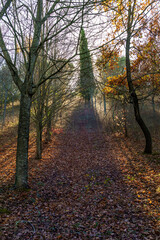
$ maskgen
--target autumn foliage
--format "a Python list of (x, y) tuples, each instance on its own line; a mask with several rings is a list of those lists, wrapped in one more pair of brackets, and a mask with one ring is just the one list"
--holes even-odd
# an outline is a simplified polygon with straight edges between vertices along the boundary
[[(122, 49), (125, 48), (125, 33), (128, 26), (130, 26), (126, 24), (130, 24), (131, 37), (131, 48), (130, 52), (131, 64), (131, 68), (132, 82), (138, 94), (145, 96), (150, 95), (152, 91), (157, 94), (159, 90), (159, 83), (160, 76), (159, 67), (160, 63), (159, 58), (160, 49), (158, 43), (160, 35), (160, 31), (159, 12), (157, 12), (157, 1), (124, 1), (119, 0), (115, 1), (103, 1), (101, 7), (105, 11), (107, 16), (110, 18), (111, 24), (112, 32), (106, 32), (106, 45), (103, 46), (101, 50), (101, 54), (100, 58), (97, 62), (98, 69), (102, 73), (105, 83), (104, 91), (106, 95), (113, 96), (122, 96), (127, 94), (128, 88), (126, 70), (124, 67), (123, 72), (118, 72), (115, 70), (119, 68), (119, 60), (122, 55)], [(131, 4), (131, 8), (133, 12), (129, 12), (129, 4)]]

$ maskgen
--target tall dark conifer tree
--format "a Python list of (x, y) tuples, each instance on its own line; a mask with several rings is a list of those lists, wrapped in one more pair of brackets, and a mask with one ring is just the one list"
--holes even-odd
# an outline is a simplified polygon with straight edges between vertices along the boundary
[(80, 41), (80, 80), (79, 84), (80, 88), (80, 92), (85, 101), (86, 102), (90, 102), (90, 101), (93, 96), (94, 91), (95, 87), (95, 84), (93, 71), (91, 58), (89, 49), (88, 48), (88, 44), (83, 27), (81, 30)]

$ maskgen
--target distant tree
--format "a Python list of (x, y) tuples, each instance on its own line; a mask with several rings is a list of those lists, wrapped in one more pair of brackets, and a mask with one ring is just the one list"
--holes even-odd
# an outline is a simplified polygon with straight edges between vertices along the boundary
[(84, 30), (82, 27), (80, 37), (80, 83), (79, 81), (80, 88), (80, 92), (82, 96), (86, 102), (90, 102), (91, 98), (93, 97), (95, 86), (94, 76), (93, 71), (91, 58), (89, 48), (88, 50), (88, 45)]
[(125, 56), (121, 57), (119, 53), (119, 50), (114, 48), (115, 49), (102, 48), (101, 52), (101, 56), (98, 58), (96, 63), (101, 79), (102, 90), (108, 98), (117, 99), (123, 102), (124, 100), (127, 101), (128, 95), (128, 87), (125, 72)]
[[(47, 82), (43, 83), (38, 89), (33, 98), (32, 109), (32, 114), (31, 116), (34, 122), (36, 129), (36, 158), (41, 160), (42, 152), (42, 136), (44, 127), (46, 126), (46, 142), (50, 141), (52, 122), (56, 122), (56, 117), (58, 113), (63, 107), (68, 98), (70, 98), (69, 86), (69, 82), (72, 74), (73, 64), (69, 63), (64, 66), (62, 70), (54, 76), (54, 80), (50, 77)], [(53, 59), (45, 65), (48, 65), (47, 68), (50, 68), (50, 71), (48, 71), (48, 75), (52, 75), (52, 73), (56, 71), (55, 68), (59, 68), (64, 65), (65, 59), (59, 59), (55, 60)], [(37, 73), (35, 75), (39, 80), (39, 75), (44, 69), (44, 63), (40, 56), (39, 58), (39, 64), (36, 69)], [(45, 77), (47, 78), (47, 74)], [(53, 64), (54, 61), (54, 66)]]
[[(125, 70), (125, 56), (121, 57), (119, 53), (120, 51), (121, 50), (115, 48), (113, 49), (107, 45), (107, 49), (106, 47), (102, 47), (101, 51), (101, 55), (97, 58), (96, 65), (98, 69), (100, 81), (99, 82), (99, 87), (103, 96), (104, 106), (104, 113), (106, 113), (106, 98), (119, 100), (122, 102), (126, 101), (126, 92), (125, 85), (120, 84), (114, 81), (112, 81), (112, 79), (116, 79), (119, 75), (123, 74)], [(127, 91), (127, 96), (128, 94), (128, 89)], [(114, 105), (114, 100), (113, 103)]]

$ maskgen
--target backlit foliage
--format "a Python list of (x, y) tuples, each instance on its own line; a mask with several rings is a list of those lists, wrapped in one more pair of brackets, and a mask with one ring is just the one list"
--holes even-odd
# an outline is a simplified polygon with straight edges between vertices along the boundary
[(111, 27), (112, 31), (106, 32), (106, 42), (111, 40), (110, 48), (107, 43), (101, 50), (101, 56), (97, 63), (98, 68), (106, 82), (104, 89), (104, 91), (107, 95), (111, 96), (111, 94), (115, 96), (118, 95), (124, 95), (128, 91), (128, 87), (126, 75), (126, 69), (122, 72), (117, 72), (119, 58), (121, 55), (120, 49), (125, 48), (126, 32), (128, 28), (131, 32), (131, 48), (130, 52), (131, 62), (131, 68), (132, 82), (135, 88), (139, 94), (147, 95), (149, 92), (153, 91), (158, 93), (159, 89), (160, 81), (159, 83), (160, 75), (159, 67), (160, 63), (159, 59), (160, 49), (159, 47), (160, 33), (159, 12), (157, 10), (158, 5), (158, 1), (148, 0), (149, 1), (138, 0), (140, 1), (120, 0), (116, 0), (114, 1), (103, 1), (101, 7), (105, 11), (107, 16), (111, 22)]

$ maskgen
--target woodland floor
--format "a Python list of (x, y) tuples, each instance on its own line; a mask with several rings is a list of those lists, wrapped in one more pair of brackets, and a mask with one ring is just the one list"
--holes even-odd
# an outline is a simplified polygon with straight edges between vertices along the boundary
[(10, 142), (10, 151), (6, 145), (1, 152), (1, 158), (0, 163), (2, 168), (1, 210), (1, 234), (0, 236), (2, 240), (27, 239), (33, 240), (44, 239), (50, 240), (55, 239), (64, 239), (68, 240), (77, 239), (136, 240), (147, 239), (159, 240), (160, 236), (159, 183), (160, 175), (159, 166), (156, 161), (151, 161), (150, 158), (140, 153), (133, 148), (131, 143), (124, 138), (105, 133), (94, 111), (88, 107), (83, 107), (75, 110), (66, 129), (58, 129), (54, 131), (52, 139), (50, 143), (44, 147), (43, 156), (40, 161), (34, 159), (33, 154), (34, 150), (32, 146), (34, 143), (30, 142), (30, 167), (29, 182), (31, 189), (25, 192), (19, 192), (8, 187), (13, 181), (15, 165), (14, 158), (15, 150), (15, 144)]

